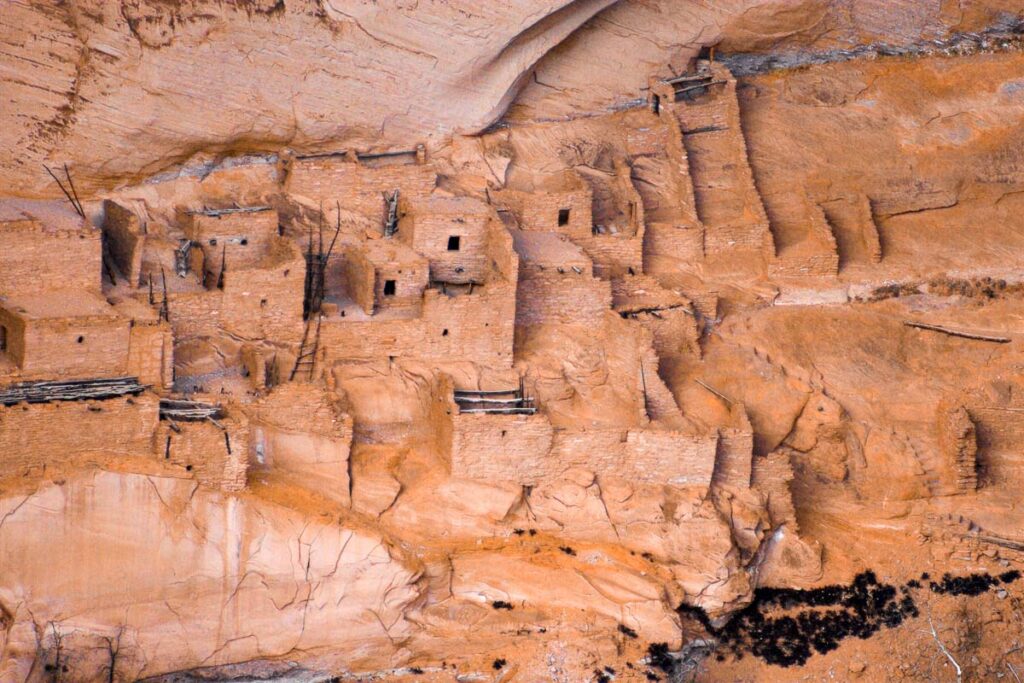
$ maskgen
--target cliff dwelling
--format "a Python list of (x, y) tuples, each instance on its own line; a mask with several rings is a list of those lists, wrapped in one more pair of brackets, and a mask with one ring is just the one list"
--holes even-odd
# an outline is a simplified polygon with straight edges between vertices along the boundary
[(1024, 8), (1018, 0), (832, 0), (448, 2), (10, 0), (0, 12), (0, 539), (0, 682), (399, 681), (415, 682), (1020, 681), (1024, 673), (1024, 507), (1024, 268)]

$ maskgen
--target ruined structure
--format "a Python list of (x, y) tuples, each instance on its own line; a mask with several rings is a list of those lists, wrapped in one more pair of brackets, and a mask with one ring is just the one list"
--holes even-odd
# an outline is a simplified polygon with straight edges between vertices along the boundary
[(1, 172), (0, 223), (0, 681), (357, 680), (985, 680), (1019, 673), (1022, 446), (1020, 207), (1023, 200), (1024, 16), (1014, 2), (769, 2), (634, 2), (377, 4), (345, 2), (41, 3), (5, 7), (0, 38)]

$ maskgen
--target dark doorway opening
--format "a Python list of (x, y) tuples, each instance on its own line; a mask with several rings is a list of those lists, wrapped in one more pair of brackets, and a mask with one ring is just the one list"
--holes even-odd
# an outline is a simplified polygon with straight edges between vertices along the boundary
[(460, 236), (456, 235), (448, 236), (447, 249), (449, 251), (460, 251)]
[(570, 215), (570, 209), (564, 208), (559, 210), (558, 215), (558, 226), (564, 226), (569, 223)]
[(384, 296), (394, 296), (396, 293), (396, 280), (386, 280), (384, 284), (384, 288), (383, 292)]

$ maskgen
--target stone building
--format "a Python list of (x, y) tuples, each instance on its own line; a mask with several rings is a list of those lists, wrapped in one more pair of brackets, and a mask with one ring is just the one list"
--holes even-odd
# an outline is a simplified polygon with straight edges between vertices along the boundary
[(488, 265), (487, 256), (488, 222), (497, 218), (492, 209), (481, 201), (466, 197), (433, 197), (423, 200), (402, 200), (398, 232), (398, 238), (429, 260), (431, 281), (455, 284), (482, 283), (486, 277)]
[(209, 287), (219, 282), (222, 268), (229, 270), (250, 268), (257, 265), (271, 249), (279, 236), (277, 211), (268, 206), (229, 209), (210, 209), (188, 212), (183, 215), (183, 228), (187, 239), (202, 252), (204, 282)]
[(0, 204), (0, 295), (33, 294), (54, 288), (99, 293), (101, 284), (102, 252), (101, 233), (62, 203), (45, 201), (3, 200)]
[(348, 291), (353, 301), (369, 316), (382, 311), (395, 310), (416, 311), (419, 307), (430, 277), (428, 260), (406, 245), (393, 239), (368, 241), (352, 250), (348, 257), (346, 271)]
[(568, 170), (545, 178), (543, 183), (529, 189), (505, 189), (492, 193), (492, 199), (499, 211), (513, 214), (515, 227), (524, 231), (554, 232), (565, 235), (575, 240), (585, 239), (593, 234), (592, 191), (577, 173)]
[(399, 191), (399, 197), (416, 200), (428, 197), (436, 187), (437, 172), (433, 165), (427, 162), (422, 146), (415, 149), (362, 154), (353, 152), (298, 156), (290, 161), (283, 189), (287, 194), (331, 206), (337, 201), (347, 210), (359, 215), (366, 220), (368, 228), (382, 229), (388, 209), (384, 195)]

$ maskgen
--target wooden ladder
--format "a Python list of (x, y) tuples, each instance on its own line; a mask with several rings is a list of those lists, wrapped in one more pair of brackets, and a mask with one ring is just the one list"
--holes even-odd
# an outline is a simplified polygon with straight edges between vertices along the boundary
[(312, 379), (314, 371), (319, 344), (322, 315), (317, 312), (315, 320), (315, 328), (312, 341), (310, 338), (310, 332), (314, 327), (314, 319), (307, 319), (305, 324), (303, 338), (300, 346), (299, 353), (289, 379), (289, 381), (293, 381), (301, 368), (308, 367), (308, 377)]

